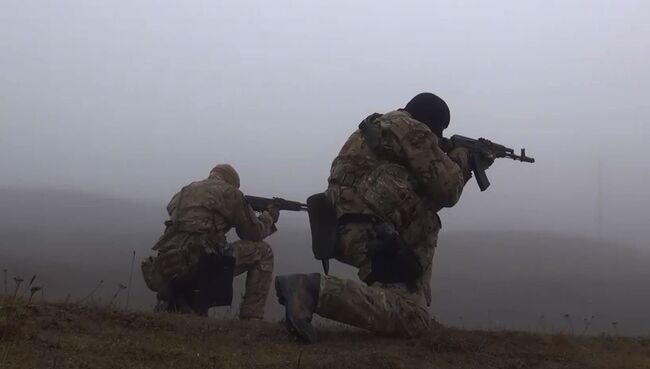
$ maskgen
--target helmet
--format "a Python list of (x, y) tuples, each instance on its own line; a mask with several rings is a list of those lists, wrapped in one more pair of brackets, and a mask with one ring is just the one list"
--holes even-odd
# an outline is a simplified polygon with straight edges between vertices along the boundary
[(237, 188), (241, 187), (240, 186), (240, 181), (239, 176), (237, 172), (231, 165), (227, 164), (219, 164), (212, 169), (210, 173), (209, 178), (216, 178), (216, 177), (220, 178), (229, 184)]

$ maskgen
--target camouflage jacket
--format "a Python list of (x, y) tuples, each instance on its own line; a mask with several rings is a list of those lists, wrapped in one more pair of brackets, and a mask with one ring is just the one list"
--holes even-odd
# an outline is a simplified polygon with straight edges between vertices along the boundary
[[(159, 250), (178, 243), (178, 236), (191, 236), (204, 238), (206, 246), (210, 248), (216, 248), (227, 245), (225, 234), (234, 227), (238, 236), (242, 239), (254, 241), (261, 241), (276, 230), (272, 216), (267, 211), (258, 216), (248, 204), (240, 190), (230, 185), (218, 177), (212, 177), (207, 179), (191, 183), (174, 195), (167, 207), (167, 211), (170, 217), (165, 223), (167, 228), (154, 250)], [(166, 237), (171, 232), (171, 237)]]
[(370, 147), (362, 132), (358, 130), (351, 135), (332, 164), (329, 180), (328, 195), (335, 206), (339, 218), (347, 214), (372, 214), (392, 223), (399, 229), (405, 229), (417, 216), (418, 204), (426, 204), (426, 210), (437, 212), (444, 207), (452, 207), (459, 199), (463, 188), (470, 175), (469, 157), (466, 151), (454, 150), (448, 154), (440, 148), (437, 137), (422, 122), (412, 119), (406, 111), (395, 111), (379, 116), (369, 116), (368, 123), (378, 129), (380, 136), (379, 149)]

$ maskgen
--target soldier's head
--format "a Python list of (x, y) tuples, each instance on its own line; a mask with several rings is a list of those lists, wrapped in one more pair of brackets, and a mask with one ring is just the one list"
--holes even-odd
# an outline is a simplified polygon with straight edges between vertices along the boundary
[(239, 176), (237, 172), (231, 165), (227, 164), (219, 164), (212, 169), (210, 173), (209, 178), (219, 178), (223, 180), (227, 183), (237, 188), (241, 187), (240, 186), (240, 181)]
[(448, 107), (444, 100), (437, 96), (431, 93), (420, 93), (410, 100), (404, 109), (406, 111), (415, 119), (427, 125), (435, 135), (442, 138), (442, 131), (448, 127), (450, 119), (450, 112)]

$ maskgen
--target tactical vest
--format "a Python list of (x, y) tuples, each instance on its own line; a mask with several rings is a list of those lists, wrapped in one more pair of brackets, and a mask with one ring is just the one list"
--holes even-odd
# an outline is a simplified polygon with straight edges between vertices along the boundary
[(401, 164), (399, 157), (387, 137), (390, 133), (389, 122), (382, 122), (380, 114), (375, 113), (360, 123), (359, 128), (369, 149), (374, 153), (378, 160), (373, 169), (366, 173), (357, 184), (356, 189), (358, 194), (366, 205), (382, 220), (392, 224), (399, 230), (405, 229), (413, 220), (417, 216), (416, 211), (419, 200), (409, 171), (406, 166)]

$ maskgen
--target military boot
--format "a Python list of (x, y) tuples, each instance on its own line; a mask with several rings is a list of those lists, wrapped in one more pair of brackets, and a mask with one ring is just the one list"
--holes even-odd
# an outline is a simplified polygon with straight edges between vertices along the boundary
[(285, 306), (285, 318), (287, 327), (301, 339), (309, 343), (315, 343), (317, 340), (317, 332), (311, 324), (312, 318), (317, 305), (320, 288), (320, 274), (293, 274), (278, 276), (275, 279), (275, 288), (279, 303)]

